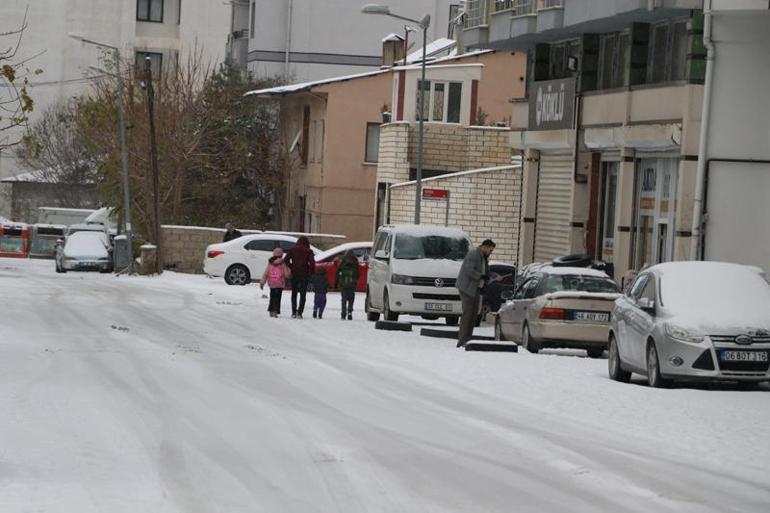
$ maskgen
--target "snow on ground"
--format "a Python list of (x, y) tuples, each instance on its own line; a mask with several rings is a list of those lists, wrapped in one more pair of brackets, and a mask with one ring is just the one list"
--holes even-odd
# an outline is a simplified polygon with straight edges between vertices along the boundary
[[(231, 287), (206, 277), (166, 273), (159, 278), (73, 273), (55, 275), (53, 261), (0, 259), (0, 511), (5, 512), (349, 512), (766, 512), (770, 504), (770, 444), (767, 439), (770, 411), (769, 388), (748, 393), (726, 386), (653, 390), (637, 378), (630, 386), (608, 381), (605, 360), (586, 359), (581, 351), (551, 351), (546, 354), (472, 353), (455, 349), (453, 340), (422, 338), (418, 333), (378, 332), (364, 318), (359, 295), (355, 322), (339, 321), (339, 296), (331, 293), (325, 319), (268, 319), (266, 303), (257, 286)], [(284, 315), (289, 311), (288, 294), (284, 296)]]

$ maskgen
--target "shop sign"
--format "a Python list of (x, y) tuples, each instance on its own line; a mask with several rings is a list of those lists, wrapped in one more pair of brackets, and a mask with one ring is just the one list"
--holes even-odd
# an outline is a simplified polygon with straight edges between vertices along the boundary
[(447, 201), (449, 196), (449, 191), (447, 190), (424, 188), (422, 191), (422, 199), (425, 200), (443, 201)]
[(545, 130), (568, 129), (573, 128), (576, 82), (575, 78), (567, 78), (547, 81), (533, 82), (530, 94), (529, 113), (529, 130)]

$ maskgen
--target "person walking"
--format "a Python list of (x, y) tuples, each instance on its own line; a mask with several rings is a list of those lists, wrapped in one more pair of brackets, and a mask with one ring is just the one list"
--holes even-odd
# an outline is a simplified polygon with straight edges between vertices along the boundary
[(290, 276), (290, 272), (283, 259), (283, 252), (281, 248), (277, 248), (273, 251), (273, 255), (269, 258), (267, 267), (260, 282), (260, 289), (264, 289), (266, 283), (270, 289), (270, 297), (268, 309), (271, 319), (280, 316), (281, 302), (283, 290), (286, 284), (286, 279)]
[(291, 297), (292, 311), (292, 318), (296, 318), (301, 319), (304, 311), (308, 282), (315, 272), (315, 267), (314, 254), (310, 248), (309, 239), (305, 236), (300, 236), (295, 245), (287, 251), (285, 260), (291, 272), (292, 280), (292, 293)]
[(313, 318), (322, 319), (323, 313), (325, 309), (327, 298), (328, 283), (327, 276), (327, 270), (323, 267), (319, 267), (313, 276), (314, 305), (313, 310)]
[(223, 242), (227, 242), (234, 239), (242, 237), (242, 233), (233, 227), (232, 223), (228, 223), (224, 226), (226, 231), (223, 238)]
[(341, 316), (342, 320), (352, 320), (352, 316), (356, 287), (359, 276), (359, 262), (353, 251), (348, 251), (344, 256), (342, 261), (339, 265), (336, 275), (337, 281), (337, 285), (341, 293)]
[(481, 292), (488, 278), (488, 259), (496, 245), (492, 240), (486, 238), (480, 246), (468, 252), (463, 261), (457, 280), (456, 285), (460, 293), (462, 304), (462, 314), (458, 336), (457, 347), (462, 347), (471, 339), (479, 310), (479, 301), (481, 297)]

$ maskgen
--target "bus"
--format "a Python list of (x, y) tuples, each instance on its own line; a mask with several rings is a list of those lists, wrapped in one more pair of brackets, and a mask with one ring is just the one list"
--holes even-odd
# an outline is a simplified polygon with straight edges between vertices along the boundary
[(27, 258), (29, 253), (30, 232), (29, 225), (23, 223), (5, 222), (0, 224), (0, 257), (23, 258)]

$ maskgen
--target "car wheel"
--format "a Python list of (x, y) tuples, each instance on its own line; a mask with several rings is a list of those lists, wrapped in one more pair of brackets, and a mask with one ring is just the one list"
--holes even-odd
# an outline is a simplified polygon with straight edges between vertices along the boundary
[(527, 324), (524, 324), (522, 331), (522, 344), (526, 350), (532, 353), (536, 354), (539, 352), (540, 348), (539, 342), (531, 337), (529, 328)]
[(506, 340), (502, 332), (501, 323), (499, 317), (495, 319), (494, 326), (494, 340), (497, 341), (504, 341)]
[(449, 316), (445, 318), (446, 325), (449, 326), (457, 326), (459, 321), (459, 317), (457, 316)]
[(597, 359), (602, 357), (604, 353), (604, 348), (598, 347), (592, 347), (586, 349), (588, 357), (590, 358)]
[(229, 285), (246, 285), (250, 283), (251, 279), (248, 268), (240, 264), (235, 264), (226, 269), (224, 280)]
[(386, 321), (394, 321), (392, 322), (398, 321), (399, 314), (391, 311), (389, 305), (389, 298), (387, 290), (384, 292), (383, 305), (383, 315)]
[(630, 381), (631, 373), (622, 368), (617, 343), (614, 336), (611, 336), (609, 340), (608, 357), (608, 366), (609, 376), (611, 380), (627, 383)]
[(380, 313), (372, 310), (370, 304), (370, 296), (368, 288), (366, 292), (365, 307), (365, 311), (367, 315), (367, 320), (373, 322), (378, 321), (380, 317)]
[(659, 358), (654, 341), (649, 341), (647, 349), (647, 374), (649, 386), (653, 388), (664, 388), (669, 385), (669, 381), (661, 376)]

